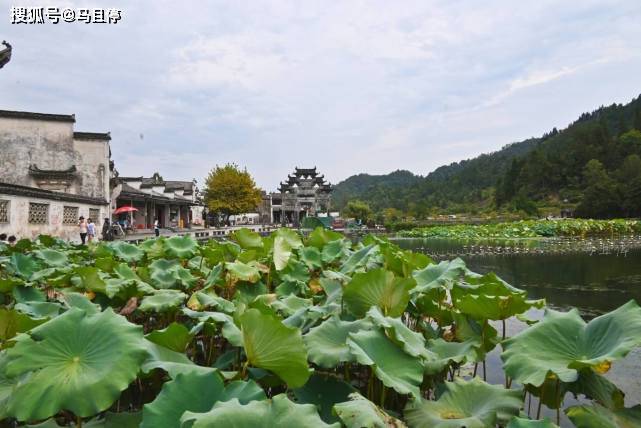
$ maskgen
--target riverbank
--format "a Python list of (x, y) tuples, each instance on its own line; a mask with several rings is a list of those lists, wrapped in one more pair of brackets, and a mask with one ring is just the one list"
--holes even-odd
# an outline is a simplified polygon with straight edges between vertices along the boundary
[(491, 224), (476, 225), (468, 224), (461, 224), (441, 226), (429, 226), (396, 233), (399, 237), (472, 239), (491, 238), (526, 238), (549, 237), (586, 237), (595, 236), (606, 237), (641, 234), (641, 221), (621, 219), (609, 220), (575, 219), (557, 219), (553, 220), (529, 220)]

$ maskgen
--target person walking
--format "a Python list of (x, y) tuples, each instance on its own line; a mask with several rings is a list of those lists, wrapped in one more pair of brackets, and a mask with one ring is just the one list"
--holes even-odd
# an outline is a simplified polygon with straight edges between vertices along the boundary
[(105, 218), (103, 223), (102, 232), (102, 239), (105, 241), (112, 241), (113, 239), (113, 233), (109, 218)]
[(95, 230), (95, 225), (90, 217), (89, 219), (88, 217), (87, 224), (87, 234), (88, 242), (92, 242), (95, 236), (96, 228)]
[(81, 241), (82, 245), (85, 245), (85, 243), (87, 235), (87, 223), (84, 218), (83, 216), (80, 216), (78, 224)]
[(160, 233), (160, 224), (158, 219), (156, 218), (154, 222), (154, 228), (155, 236), (158, 237)]

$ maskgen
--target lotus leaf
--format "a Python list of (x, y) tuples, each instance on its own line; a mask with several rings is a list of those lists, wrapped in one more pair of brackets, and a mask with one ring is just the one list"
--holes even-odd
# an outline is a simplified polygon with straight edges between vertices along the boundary
[(139, 311), (146, 312), (152, 311), (155, 312), (164, 312), (177, 309), (186, 299), (188, 295), (176, 290), (157, 290), (154, 294), (144, 297), (139, 307)]
[(242, 228), (232, 232), (231, 237), (244, 249), (263, 249), (263, 242), (261, 236), (257, 233), (250, 230), (246, 228)]
[(260, 278), (260, 272), (257, 267), (240, 262), (229, 262), (225, 263), (225, 267), (234, 281), (246, 281), (252, 283), (256, 283)]
[(426, 374), (433, 374), (441, 372), (447, 366), (451, 363), (462, 364), (469, 361), (476, 361), (478, 356), (477, 349), (480, 345), (478, 341), (474, 340), (470, 340), (463, 342), (448, 342), (440, 338), (438, 339), (432, 339), (428, 341), (428, 349), (437, 356), (437, 360), (425, 360), (424, 363)]
[(210, 375), (219, 371), (215, 368), (200, 366), (191, 361), (184, 353), (176, 352), (147, 340), (143, 340), (143, 344), (147, 351), (147, 357), (142, 364), (141, 369), (145, 374), (155, 369), (161, 369), (168, 373), (171, 378), (175, 378), (178, 374), (195, 372)]
[(54, 302), (45, 302), (33, 301), (35, 302), (18, 303), (13, 307), (18, 311), (31, 317), (35, 319), (42, 319), (53, 318), (59, 315), (60, 312), (63, 308), (61, 304)]
[(365, 266), (368, 262), (369, 258), (379, 254), (379, 246), (372, 244), (364, 247), (354, 252), (345, 260), (340, 269), (340, 273), (346, 274), (350, 274), (354, 272), (359, 268)]
[(291, 387), (295, 388), (304, 385), (310, 375), (307, 363), (307, 353), (299, 330), (285, 326), (282, 322), (272, 316), (266, 315), (255, 309), (249, 309), (240, 318), (243, 337), (243, 342), (248, 364), (271, 371), (277, 375)]
[(633, 300), (615, 310), (585, 323), (576, 309), (566, 313), (546, 309), (543, 320), (502, 343), (505, 350), (501, 356), (505, 372), (514, 379), (524, 384), (530, 384), (537, 387), (543, 384), (547, 376), (551, 373), (558, 377), (562, 382), (575, 382), (579, 375), (578, 370), (585, 368), (599, 369), (624, 356), (633, 348), (641, 344), (641, 309)]
[(300, 256), (302, 261), (306, 264), (309, 269), (318, 269), (322, 268), (322, 263), (321, 254), (319, 250), (315, 247), (303, 247), (300, 251)]
[(346, 342), (348, 337), (349, 333), (370, 329), (372, 325), (370, 321), (365, 319), (354, 321), (342, 321), (336, 316), (326, 320), (318, 326), (313, 328), (303, 337), (309, 353), (309, 360), (314, 363), (322, 367), (328, 368), (332, 368), (343, 362), (352, 362), (356, 361), (349, 348)]
[(201, 428), (217, 426), (235, 428), (268, 428), (277, 427), (320, 428), (327, 427), (340, 428), (340, 424), (329, 425), (322, 421), (313, 405), (303, 404), (296, 404), (289, 400), (285, 394), (278, 394), (270, 400), (251, 401), (243, 406), (237, 398), (226, 402), (217, 402), (211, 411), (203, 413), (186, 412), (181, 419), (182, 427)]
[(325, 422), (330, 423), (338, 422), (339, 420), (332, 412), (332, 408), (336, 403), (340, 403), (348, 400), (350, 394), (357, 392), (352, 386), (345, 382), (335, 378), (314, 374), (310, 378), (304, 386), (293, 391), (298, 403), (305, 404), (314, 404), (317, 408), (321, 417)]
[(392, 388), (400, 394), (410, 394), (416, 397), (420, 397), (419, 387), (423, 380), (423, 367), (418, 359), (411, 357), (389, 339), (378, 329), (366, 331), (362, 330), (355, 333), (349, 333), (347, 343), (351, 352), (360, 364), (371, 366), (376, 376), (382, 381), (385, 386)]
[(0, 340), (4, 342), (16, 336), (16, 334), (25, 332), (47, 321), (46, 319), (34, 319), (13, 309), (0, 308)]
[(407, 426), (404, 423), (388, 414), (358, 393), (353, 393), (349, 395), (350, 401), (335, 404), (333, 409), (335, 413), (346, 428), (403, 428)]
[(202, 322), (207, 322), (210, 320), (216, 323), (223, 323), (222, 332), (223, 336), (234, 346), (242, 346), (242, 334), (240, 330), (236, 325), (233, 318), (231, 316), (224, 313), (216, 312), (203, 312), (193, 311), (183, 307), (183, 313), (192, 318), (197, 319)]
[(164, 238), (160, 237), (160, 238), (144, 240), (139, 246), (145, 253), (148, 259), (153, 259), (165, 257)]
[(570, 419), (577, 428), (636, 428), (641, 426), (641, 405), (637, 405), (631, 408), (627, 408), (615, 410), (610, 410), (597, 404), (593, 406), (575, 406), (568, 408), (565, 412)]
[(146, 339), (152, 342), (177, 352), (185, 352), (186, 348), (193, 338), (193, 336), (185, 326), (178, 323), (174, 322), (164, 329), (153, 331), (145, 336)]
[(287, 265), (292, 255), (292, 250), (300, 248), (303, 245), (299, 235), (295, 231), (287, 229), (278, 229), (274, 235), (273, 260), (275, 268), (279, 271), (284, 269)]
[(128, 263), (136, 262), (142, 259), (145, 254), (143, 250), (132, 244), (126, 242), (120, 241), (112, 244), (111, 246), (113, 250), (116, 257)]
[(324, 227), (316, 227), (309, 235), (307, 241), (308, 244), (321, 250), (325, 245), (333, 241), (342, 240), (344, 236), (337, 232), (323, 228)]
[(53, 267), (65, 267), (68, 263), (68, 259), (66, 255), (60, 251), (48, 249), (35, 251), (35, 255), (40, 259), (47, 265)]
[(234, 382), (226, 389), (219, 374), (213, 373), (202, 373), (192, 372), (177, 374), (173, 380), (164, 384), (160, 393), (153, 402), (145, 405), (143, 411), (143, 420), (140, 428), (172, 428), (180, 425), (180, 419), (186, 411), (199, 413), (209, 411), (217, 401), (227, 401), (236, 397), (243, 405), (252, 400), (260, 400), (266, 398), (262, 389), (253, 382)]
[(518, 415), (522, 404), (522, 392), (517, 390), (508, 390), (500, 386), (488, 384), (477, 378), (467, 381), (458, 379), (453, 382), (445, 382), (444, 391), (436, 401), (427, 401), (422, 399), (409, 405), (405, 412), (407, 422), (410, 427), (425, 428), (484, 428), (498, 424), (505, 424), (514, 416)]
[(129, 323), (125, 318), (117, 315), (110, 309), (90, 316), (80, 309), (73, 308), (63, 314), (33, 329), (29, 333), (17, 337), (15, 346), (7, 351), (9, 359), (6, 368), (6, 374), (11, 377), (30, 374), (16, 386), (7, 404), (7, 413), (21, 421), (43, 419), (51, 416), (64, 409), (84, 418), (107, 409), (136, 377), (142, 362), (147, 356), (142, 337), (142, 328)]
[(170, 256), (176, 257), (181, 259), (190, 258), (194, 256), (197, 250), (198, 244), (196, 240), (190, 235), (186, 235), (182, 236), (175, 236), (165, 239), (164, 244), (166, 254)]
[(423, 359), (432, 360), (437, 357), (425, 348), (425, 339), (422, 334), (413, 331), (406, 326), (400, 318), (385, 317), (380, 311), (379, 307), (372, 307), (367, 314), (368, 318), (376, 325), (384, 329), (389, 339), (390, 339), (404, 350), (408, 354), (413, 357), (420, 357)]
[(537, 420), (533, 420), (517, 417), (511, 419), (506, 428), (558, 428), (558, 426), (547, 419)]
[(0, 278), (0, 293), (8, 293), (12, 291), (15, 286), (24, 284), (24, 281), (22, 279), (14, 278)]
[(330, 242), (323, 246), (321, 254), (322, 261), (325, 263), (331, 263), (342, 257), (345, 254), (348, 247), (348, 243), (343, 240), (335, 240)]
[(415, 282), (411, 279), (395, 278), (394, 274), (384, 269), (377, 269), (362, 273), (355, 273), (351, 281), (345, 286), (343, 293), (344, 301), (350, 311), (355, 315), (363, 317), (372, 306), (378, 306), (386, 316), (397, 317), (403, 313), (409, 301), (409, 291), (415, 286)]
[(193, 294), (192, 295), (187, 303), (187, 307), (193, 310), (201, 310), (209, 308), (217, 309), (222, 312), (230, 314), (235, 311), (235, 305), (231, 302), (217, 295), (210, 290), (205, 291), (198, 291)]
[(18, 252), (14, 252), (11, 256), (9, 265), (10, 271), (19, 276), (27, 280), (39, 269), (38, 264), (33, 258), (27, 255)]
[(414, 272), (413, 276), (417, 284), (416, 288), (412, 290), (412, 294), (424, 293), (429, 291), (434, 288), (442, 288), (451, 289), (454, 283), (464, 275), (466, 271), (464, 262), (459, 258), (449, 261), (443, 261), (438, 264), (431, 264), (423, 269)]
[[(100, 275), (100, 270), (96, 267), (87, 266), (83, 267), (78, 267), (74, 269), (74, 273), (78, 278), (72, 278), (72, 282), (78, 287), (84, 290), (106, 294), (106, 283)], [(75, 282), (74, 279), (78, 279)]]

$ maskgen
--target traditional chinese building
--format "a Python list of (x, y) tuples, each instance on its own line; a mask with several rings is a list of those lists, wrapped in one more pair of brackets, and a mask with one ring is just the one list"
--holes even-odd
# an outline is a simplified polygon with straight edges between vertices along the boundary
[(333, 189), (331, 184), (325, 181), (324, 175), (319, 175), (315, 167), (310, 169), (305, 169), (296, 167), (293, 175), (288, 175), (287, 180), (280, 183), (279, 192), (271, 194), (272, 216), (274, 223), (281, 224), (292, 224), (298, 227), (303, 218), (309, 216), (316, 216), (327, 213), (330, 208), (330, 196)]
[(53, 114), (0, 110), (0, 232), (20, 238), (33, 238), (42, 233), (69, 239), (79, 240), (77, 224), (79, 217), (92, 218), (100, 230), (102, 219), (109, 216), (110, 179), (113, 171), (113, 164), (110, 160), (110, 133), (78, 132), (74, 131), (75, 115)]
[(162, 228), (171, 227), (182, 228), (203, 224), (202, 213), (204, 208), (200, 200), (195, 180), (191, 181), (166, 181), (158, 172), (151, 177), (117, 177), (113, 179), (112, 204), (112, 210), (125, 206), (131, 206), (139, 210), (125, 217), (133, 219), (135, 229), (151, 229), (156, 218), (158, 219)]

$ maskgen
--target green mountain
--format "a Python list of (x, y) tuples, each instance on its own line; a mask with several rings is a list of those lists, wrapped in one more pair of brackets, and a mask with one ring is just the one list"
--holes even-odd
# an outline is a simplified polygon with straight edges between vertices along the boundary
[(576, 208), (577, 215), (594, 217), (641, 216), (641, 96), (625, 105), (615, 104), (584, 114), (563, 130), (554, 129), (540, 137), (506, 145), (501, 150), (438, 168), (425, 177), (401, 170), (385, 175), (355, 175), (336, 185), (334, 195), (335, 207), (342, 208), (351, 200), (363, 200), (377, 213), (389, 207), (419, 218), (438, 212), (444, 213), (504, 210), (522, 210), (532, 214), (540, 207), (547, 206)]

